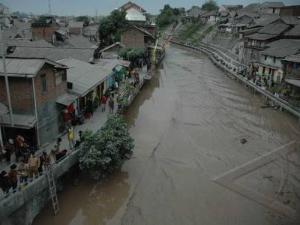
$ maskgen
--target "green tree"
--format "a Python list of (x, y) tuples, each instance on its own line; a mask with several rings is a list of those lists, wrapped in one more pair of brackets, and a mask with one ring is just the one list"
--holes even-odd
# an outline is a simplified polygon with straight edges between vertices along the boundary
[(84, 22), (84, 26), (88, 26), (89, 24), (89, 17), (87, 16), (78, 16), (77, 18), (76, 16), (76, 21), (80, 22)]
[(210, 0), (206, 2), (202, 5), (202, 10), (210, 11), (217, 10), (218, 8), (217, 4), (214, 0)]
[(99, 35), (100, 43), (101, 47), (104, 47), (114, 43), (115, 42), (120, 41), (121, 34), (123, 30), (127, 27), (126, 13), (127, 12), (118, 10), (114, 10), (109, 16), (105, 17), (100, 20), (99, 31)]
[(90, 132), (85, 132), (83, 136), (84, 142), (80, 151), (79, 165), (81, 170), (88, 172), (93, 178), (98, 179), (107, 175), (114, 171), (116, 169), (120, 168), (123, 163), (132, 153), (134, 146), (134, 140), (130, 136), (127, 125), (123, 118), (119, 115), (111, 115), (103, 127), (99, 131), (94, 134)]
[(162, 10), (161, 10), (159, 15), (158, 16), (156, 20), (157, 25), (160, 27), (164, 27), (171, 24), (176, 21), (177, 21), (177, 16), (179, 15), (180, 11), (177, 9), (173, 9), (170, 5), (166, 4)]

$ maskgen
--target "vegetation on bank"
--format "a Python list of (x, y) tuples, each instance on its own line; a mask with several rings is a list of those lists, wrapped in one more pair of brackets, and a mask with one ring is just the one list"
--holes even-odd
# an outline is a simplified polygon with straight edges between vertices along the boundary
[(216, 2), (217, 1), (211, 0), (210, 0), (206, 2), (202, 5), (201, 9), (207, 11), (219, 10), (218, 9), (219, 7), (218, 6)]
[(174, 23), (177, 23), (181, 15), (183, 15), (185, 12), (184, 8), (172, 8), (170, 5), (166, 4), (162, 10), (160, 12), (156, 19), (156, 23), (160, 29), (162, 29)]
[(115, 114), (109, 116), (104, 126), (97, 132), (93, 134), (92, 132), (85, 132), (83, 135), (83, 143), (80, 152), (79, 165), (81, 170), (86, 172), (91, 175), (92, 178), (96, 179), (100, 179), (111, 173), (116, 169), (120, 168), (124, 161), (129, 158), (132, 153), (134, 146), (134, 140), (130, 136), (129, 132), (128, 127), (124, 119), (119, 114)]
[(121, 35), (121, 33), (125, 30), (128, 25), (126, 18), (126, 13), (127, 12), (118, 10), (113, 10), (110, 15), (101, 19), (100, 21), (99, 28), (99, 33), (100, 47), (104, 47), (112, 44), (116, 42), (120, 41)]
[(214, 30), (215, 26), (216, 25), (210, 25), (204, 24), (200, 22), (190, 22), (182, 25), (181, 29), (179, 30), (177, 34), (175, 34), (177, 38), (181, 41), (185, 42), (189, 42), (195, 45), (196, 45), (201, 41), (209, 34)]
[(132, 63), (133, 63), (139, 59), (144, 57), (145, 53), (145, 49), (141, 48), (125, 48), (121, 50), (119, 54), (120, 57), (126, 60), (128, 60)]

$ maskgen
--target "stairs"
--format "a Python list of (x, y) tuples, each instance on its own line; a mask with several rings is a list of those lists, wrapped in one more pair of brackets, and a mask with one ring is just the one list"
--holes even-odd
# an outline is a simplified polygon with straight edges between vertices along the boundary
[(53, 173), (52, 165), (48, 165), (46, 168), (46, 176), (48, 181), (50, 197), (52, 202), (52, 204), (54, 215), (57, 215), (59, 211), (59, 204), (57, 194), (55, 180)]

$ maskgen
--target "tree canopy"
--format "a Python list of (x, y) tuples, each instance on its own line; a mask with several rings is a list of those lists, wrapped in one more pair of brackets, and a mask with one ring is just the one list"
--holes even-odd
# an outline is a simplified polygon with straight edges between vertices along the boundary
[(173, 8), (168, 4), (166, 4), (162, 10), (161, 10), (159, 15), (158, 16), (156, 20), (156, 22), (159, 27), (163, 27), (171, 24), (177, 21), (179, 15), (183, 13), (184, 13), (184, 9), (178, 8)]
[(126, 13), (125, 11), (118, 10), (114, 10), (109, 16), (105, 17), (100, 20), (99, 31), (99, 35), (100, 43), (101, 47), (107, 46), (114, 43), (118, 41), (120, 41), (121, 33), (127, 26)]
[(202, 10), (209, 11), (217, 10), (218, 8), (217, 4), (214, 0), (210, 0), (206, 2), (202, 5)]
[(80, 169), (89, 173), (93, 178), (98, 179), (110, 173), (119, 168), (132, 152), (134, 145), (134, 140), (130, 136), (127, 125), (123, 118), (119, 114), (109, 116), (107, 121), (103, 127), (99, 131), (94, 134), (91, 132), (85, 132), (83, 136), (83, 144), (80, 153), (79, 163)]
[(84, 24), (84, 26), (88, 26), (90, 21), (88, 16), (78, 16), (77, 18), (76, 16), (76, 21), (81, 22), (85, 23)]

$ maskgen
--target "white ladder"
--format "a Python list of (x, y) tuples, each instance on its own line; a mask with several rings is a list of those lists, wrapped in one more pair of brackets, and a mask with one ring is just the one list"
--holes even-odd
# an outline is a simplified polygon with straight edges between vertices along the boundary
[(54, 215), (57, 215), (59, 211), (59, 204), (57, 194), (55, 180), (53, 173), (52, 166), (51, 164), (47, 166), (46, 167), (46, 174), (48, 182), (49, 187), (49, 191), (52, 203), (53, 211), (54, 211)]

